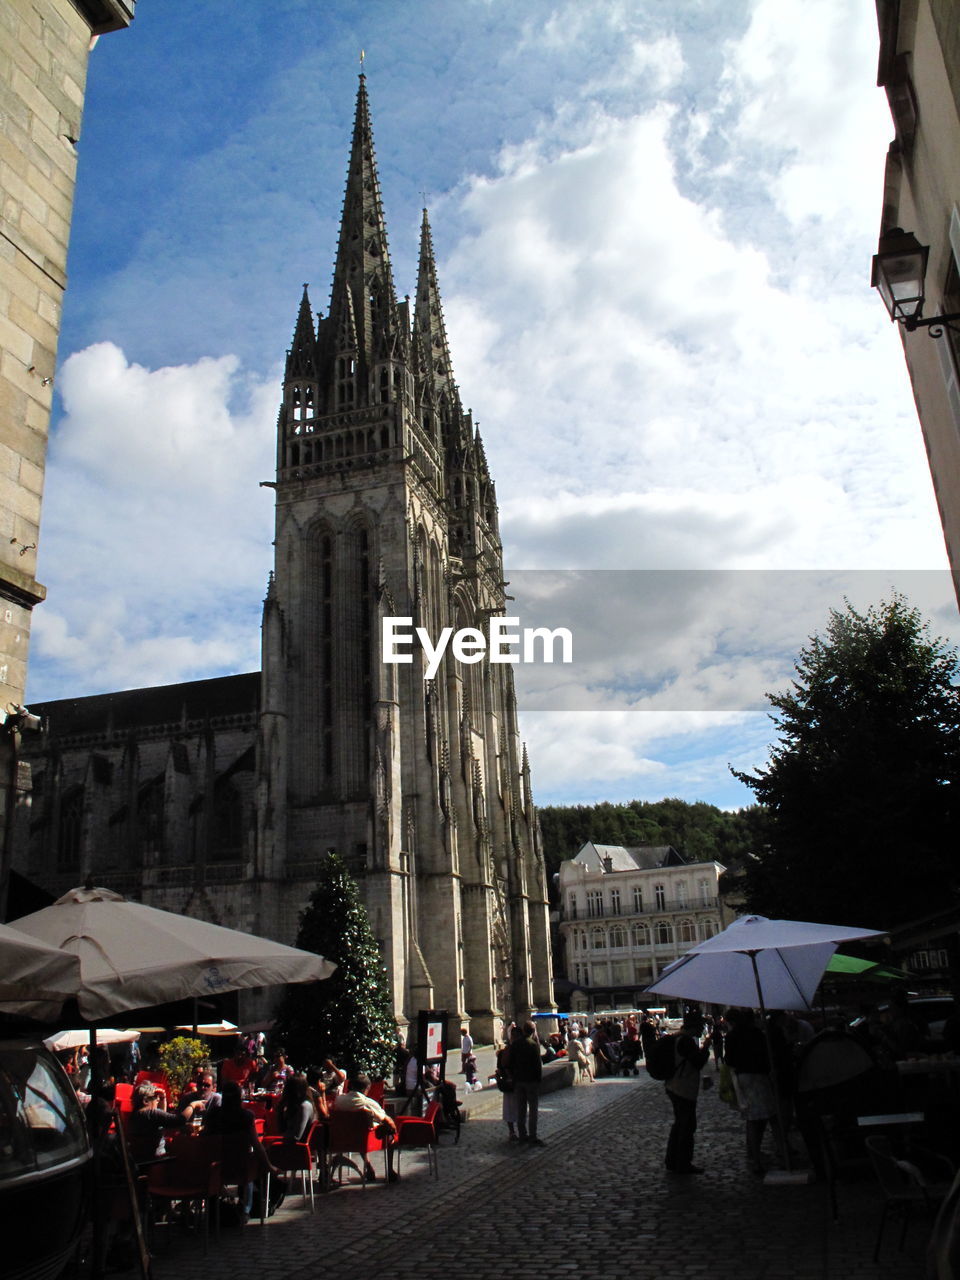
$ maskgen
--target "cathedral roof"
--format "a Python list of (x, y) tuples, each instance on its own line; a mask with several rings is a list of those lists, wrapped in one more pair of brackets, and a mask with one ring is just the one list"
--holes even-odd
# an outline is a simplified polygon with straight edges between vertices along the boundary
[(221, 720), (231, 717), (247, 717), (258, 712), (260, 693), (260, 672), (254, 672), (197, 681), (31, 704), (31, 711), (48, 723), (51, 734), (58, 738), (107, 732), (124, 733), (149, 727), (168, 726), (172, 730), (188, 723)]

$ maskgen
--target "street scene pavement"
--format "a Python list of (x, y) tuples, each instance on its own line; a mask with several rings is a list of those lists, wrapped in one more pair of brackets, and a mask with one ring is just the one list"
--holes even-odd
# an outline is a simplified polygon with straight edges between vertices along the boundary
[[(868, 1166), (846, 1170), (837, 1190), (836, 1220), (824, 1184), (771, 1185), (747, 1172), (742, 1119), (711, 1090), (701, 1095), (695, 1159), (705, 1172), (685, 1178), (666, 1174), (662, 1158), (672, 1113), (663, 1088), (641, 1069), (640, 1076), (586, 1083), (543, 1095), (540, 1108), (541, 1149), (508, 1142), (495, 1087), (469, 1094), (459, 1144), (442, 1135), (438, 1181), (429, 1176), (425, 1152), (404, 1153), (399, 1184), (385, 1184), (380, 1161), (377, 1182), (364, 1188), (354, 1176), (339, 1189), (317, 1195), (315, 1214), (292, 1188), (279, 1212), (262, 1226), (255, 1218), (244, 1228), (224, 1226), (204, 1257), (198, 1237), (175, 1228), (158, 1228), (154, 1261), (155, 1280), (211, 1280), (253, 1273), (261, 1280), (305, 1280), (328, 1275), (371, 1277), (383, 1273), (397, 1279), (492, 1275), (502, 1268), (540, 1275), (656, 1276), (660, 1280), (708, 1276), (754, 1280), (888, 1277), (909, 1280), (922, 1277), (930, 1220), (919, 1216), (911, 1225), (903, 1252), (898, 1251), (900, 1223), (888, 1224), (878, 1265), (871, 1260), (882, 1207), (878, 1187)], [(481, 1079), (487, 1079), (488, 1054), (480, 1054)]]

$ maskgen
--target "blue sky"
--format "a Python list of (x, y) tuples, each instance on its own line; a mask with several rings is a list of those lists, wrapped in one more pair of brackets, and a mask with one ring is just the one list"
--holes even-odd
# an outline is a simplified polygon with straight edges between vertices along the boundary
[[(736, 806), (752, 799), (727, 770), (762, 765), (771, 735), (762, 695), (789, 680), (791, 657), (846, 594), (864, 605), (899, 587), (948, 635), (957, 630), (933, 496), (898, 340), (868, 284), (879, 219), (884, 152), (893, 132), (876, 73), (876, 20), (862, 0), (601, 0), (318, 3), (313, 0), (196, 0), (186, 23), (179, 7), (141, 0), (132, 29), (100, 38), (90, 62), (38, 572), (50, 595), (35, 616), (28, 695), (31, 701), (255, 669), (259, 664), (259, 609), (271, 563), (271, 478), (280, 372), (305, 280), (315, 308), (326, 310), (362, 47), (395, 280), (400, 293), (413, 290), (423, 192), (430, 210), (456, 378), (481, 427), (498, 493), (508, 570), (565, 571), (589, 645), (580, 689), (553, 689), (543, 672), (521, 672), (524, 730), (540, 803), (680, 796)], [(626, 594), (610, 574), (636, 570)], [(545, 580), (530, 576), (532, 610)], [(691, 570), (712, 574), (705, 594)]]

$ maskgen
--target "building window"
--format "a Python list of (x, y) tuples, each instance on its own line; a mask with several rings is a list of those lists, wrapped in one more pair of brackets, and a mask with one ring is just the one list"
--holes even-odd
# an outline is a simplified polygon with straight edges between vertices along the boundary
[(579, 935), (580, 939), (580, 950), (585, 952), (588, 948), (588, 936), (586, 930), (581, 930)]
[(591, 968), (592, 976), (592, 980), (595, 985), (605, 986), (608, 981), (608, 966), (605, 962), (601, 964), (594, 964)]
[(610, 944), (611, 948), (625, 948), (627, 944), (627, 940), (626, 929), (621, 926), (614, 926), (610, 932)]
[(642, 913), (643, 909), (643, 888), (638, 886), (633, 888), (633, 908), (635, 913)]
[(571, 920), (577, 920), (577, 900), (576, 895), (571, 893), (568, 899), (568, 918)]
[(709, 879), (702, 879), (698, 881), (699, 898), (702, 905), (710, 905), (712, 898)]
[(627, 985), (630, 981), (630, 967), (628, 962), (624, 961), (613, 961), (611, 964), (611, 980), (614, 985)]
[(649, 946), (650, 940), (650, 931), (647, 925), (643, 924), (633, 926), (631, 932), (632, 945), (635, 947), (644, 947)]
[(655, 935), (657, 945), (672, 943), (674, 940), (674, 934), (673, 927), (668, 921), (661, 921), (656, 924)]
[(592, 939), (592, 948), (595, 950), (606, 949), (606, 937), (604, 931), (598, 928), (593, 930), (591, 937)]
[(696, 932), (694, 922), (689, 919), (684, 919), (679, 922), (678, 929), (679, 941), (682, 943), (692, 943), (696, 941)]
[(602, 916), (602, 896), (600, 891), (596, 890), (591, 890), (587, 892), (587, 913), (589, 918), (598, 918)]
[(699, 929), (700, 939), (705, 940), (714, 936), (718, 931), (716, 922), (712, 919), (700, 920)]
[(64, 794), (60, 808), (57, 857), (58, 870), (74, 870), (79, 868), (80, 864), (84, 790), (82, 786), (75, 786)]
[(619, 888), (613, 888), (610, 894), (611, 914), (618, 917), (621, 913), (621, 897)]
[(664, 884), (659, 883), (654, 886), (655, 905), (657, 910), (664, 911), (666, 904), (666, 894)]
[(687, 883), (682, 881), (676, 884), (676, 888), (677, 902), (678, 906), (681, 910), (686, 909), (688, 889)]

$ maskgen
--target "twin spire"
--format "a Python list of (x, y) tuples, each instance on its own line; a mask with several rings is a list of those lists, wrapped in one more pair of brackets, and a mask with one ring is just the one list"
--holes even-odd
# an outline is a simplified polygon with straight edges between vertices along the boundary
[(294, 436), (302, 438), (324, 431), (323, 420), (350, 410), (398, 402), (411, 412), (414, 427), (441, 456), (445, 485), (455, 494), (471, 495), (467, 502), (496, 510), (483, 450), (468, 413), (464, 413), (454, 375), (441, 303), (431, 229), (425, 208), (422, 219), (416, 295), (411, 314), (410, 300), (397, 301), (377, 169), (365, 77), (360, 78), (329, 309), (316, 328), (305, 284), (286, 367), (285, 409), (281, 416), (281, 456), (289, 467), (302, 467), (305, 452), (291, 442)]

